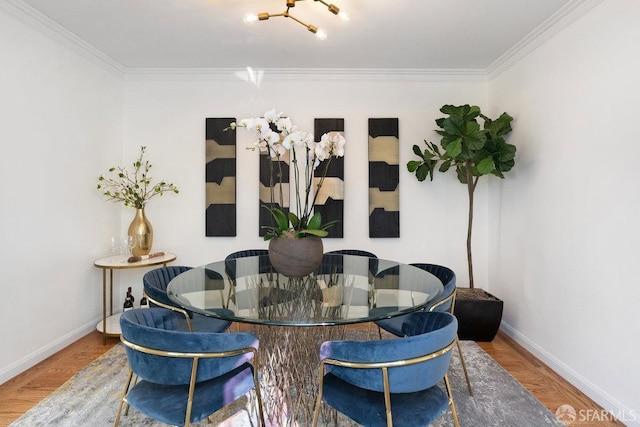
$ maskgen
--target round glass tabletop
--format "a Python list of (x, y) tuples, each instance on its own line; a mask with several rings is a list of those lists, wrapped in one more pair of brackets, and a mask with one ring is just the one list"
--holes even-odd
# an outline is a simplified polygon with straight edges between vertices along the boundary
[(186, 271), (175, 278), (169, 284), (167, 290), (169, 297), (180, 306), (200, 314), (238, 322), (268, 325), (307, 326), (334, 325), (365, 322), (388, 318), (418, 310), (434, 302), (443, 291), (443, 284), (437, 277), (417, 267), (389, 260), (350, 255), (327, 255), (315, 273), (301, 278), (291, 278), (277, 273), (266, 255), (239, 258), (215, 262)]

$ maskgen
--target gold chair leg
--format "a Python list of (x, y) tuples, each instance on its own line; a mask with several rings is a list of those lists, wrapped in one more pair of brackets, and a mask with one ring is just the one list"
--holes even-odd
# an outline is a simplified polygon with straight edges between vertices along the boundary
[(456, 427), (460, 427), (457, 412), (453, 398), (453, 394), (452, 394), (449, 380), (448, 375), (449, 374), (445, 374), (444, 380), (448, 396), (449, 396), (449, 405), (452, 413), (452, 417), (454, 422), (454, 426)]
[(456, 343), (460, 357), (461, 362), (466, 380), (468, 389), (470, 395), (473, 396), (472, 386), (471, 388), (470, 380), (467, 369), (464, 357), (459, 340), (456, 335)]
[(254, 392), (256, 396), (257, 403), (261, 427), (265, 427), (265, 418), (264, 414), (262, 398), (261, 399), (260, 384), (256, 374), (255, 376), (254, 374)]
[[(129, 368), (129, 374), (125, 384), (118, 410), (114, 422), (114, 427), (118, 427), (122, 411), (122, 410), (128, 390), (130, 386), (133, 375), (133, 371)], [(127, 403), (127, 411), (128, 413), (128, 408), (129, 406)]]
[(318, 379), (318, 393), (315, 407), (313, 416), (313, 420), (312, 427), (317, 427), (317, 424), (322, 404), (323, 387), (324, 377), (324, 362), (322, 362), (319, 368)]

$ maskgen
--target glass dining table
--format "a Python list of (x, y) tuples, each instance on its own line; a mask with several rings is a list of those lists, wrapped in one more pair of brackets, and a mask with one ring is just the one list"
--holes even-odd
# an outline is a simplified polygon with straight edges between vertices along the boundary
[[(212, 317), (249, 325), (249, 329), (257, 335), (260, 341), (260, 360), (261, 380), (264, 385), (263, 399), (268, 425), (279, 426), (310, 425), (313, 413), (314, 397), (317, 391), (317, 367), (319, 363), (319, 347), (324, 340), (345, 339), (346, 325), (365, 323), (409, 313), (430, 305), (443, 291), (443, 284), (437, 277), (417, 267), (390, 260), (351, 255), (325, 254), (319, 268), (309, 276), (294, 278), (279, 274), (272, 266), (267, 255), (246, 257), (214, 262), (184, 272), (170, 282), (166, 291), (173, 301), (188, 310)], [(368, 329), (360, 328), (358, 339), (368, 339)]]

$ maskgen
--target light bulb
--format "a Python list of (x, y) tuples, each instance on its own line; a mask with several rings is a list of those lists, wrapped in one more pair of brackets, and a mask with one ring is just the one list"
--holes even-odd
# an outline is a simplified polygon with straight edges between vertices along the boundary
[(257, 14), (248, 13), (244, 15), (243, 20), (245, 23), (246, 24), (252, 24), (258, 21), (258, 17), (259, 18)]
[(321, 40), (325, 40), (327, 37), (327, 33), (325, 30), (321, 29), (319, 29), (315, 34), (317, 38)]
[(350, 17), (346, 12), (342, 11), (340, 11), (338, 15), (343, 21), (349, 21)]

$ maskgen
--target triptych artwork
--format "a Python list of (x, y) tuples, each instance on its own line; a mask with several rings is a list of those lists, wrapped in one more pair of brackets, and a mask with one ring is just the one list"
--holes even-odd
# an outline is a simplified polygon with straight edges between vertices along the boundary
[[(336, 220), (336, 224), (328, 229), (328, 238), (340, 238), (344, 237), (344, 157), (338, 157), (332, 159), (327, 171), (326, 176), (316, 200), (315, 212), (320, 212), (324, 223)], [(344, 119), (340, 118), (334, 119), (315, 119), (314, 126), (314, 137), (318, 142), (322, 135), (329, 132), (339, 132), (344, 135)], [(314, 179), (317, 185), (319, 177)]]
[(206, 118), (206, 179), (205, 189), (206, 210), (205, 214), (206, 236), (236, 236), (236, 131), (231, 129), (224, 131), (229, 127), (230, 123), (235, 122), (236, 118)]
[[(370, 118), (368, 125), (369, 179), (369, 237), (374, 238), (399, 237), (399, 135), (397, 118)], [(206, 236), (236, 236), (236, 225), (236, 131), (228, 128), (235, 118), (206, 118)], [(259, 215), (258, 234), (263, 237), (265, 233), (263, 226), (273, 225), (270, 213), (264, 206), (275, 207), (287, 212), (290, 208), (290, 159), (288, 154), (278, 162), (271, 161), (267, 155), (259, 155), (259, 196), (258, 205)], [(316, 202), (315, 211), (321, 213), (324, 222), (337, 220), (337, 224), (329, 229), (329, 238), (344, 238), (344, 224), (345, 202), (344, 157), (332, 159)], [(325, 133), (333, 131), (344, 133), (344, 118), (321, 118), (314, 121), (314, 135), (317, 140)], [(279, 188), (280, 176), (283, 184)], [(347, 145), (345, 157), (349, 152)]]
[(399, 210), (399, 131), (397, 118), (370, 118), (369, 124), (369, 236), (373, 238), (400, 237)]

